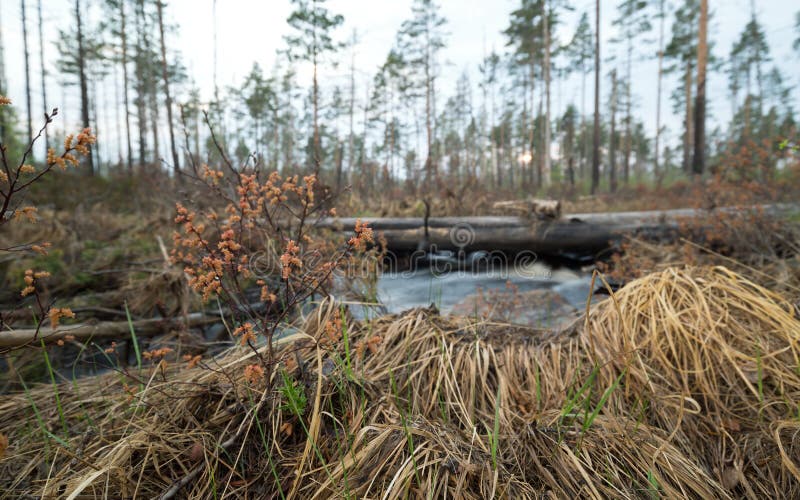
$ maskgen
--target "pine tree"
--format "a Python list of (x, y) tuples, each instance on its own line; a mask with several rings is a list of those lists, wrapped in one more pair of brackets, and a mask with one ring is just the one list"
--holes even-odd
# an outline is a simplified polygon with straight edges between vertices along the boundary
[(552, 176), (551, 133), (552, 118), (551, 113), (551, 86), (552, 80), (551, 75), (552, 71), (551, 59), (553, 54), (551, 34), (556, 31), (557, 25), (559, 21), (558, 13), (561, 8), (571, 8), (565, 0), (544, 0), (542, 14), (543, 62), (543, 74), (545, 86), (545, 107), (543, 149), (544, 163), (544, 169), (543, 184), (545, 187), (549, 186)]
[[(75, 0), (75, 7), (77, 46), (77, 62), (81, 101), (81, 113), (82, 125), (85, 129), (90, 127), (89, 108), (88, 85), (86, 67), (86, 60), (85, 41), (83, 36), (82, 19), (82, 13), (80, 0)], [(91, 150), (86, 156), (89, 169), (89, 175), (94, 175), (94, 167), (93, 156)]]
[(500, 62), (500, 57), (494, 51), (485, 57), (479, 68), (480, 72), (482, 76), (480, 84), (485, 96), (488, 95), (489, 105), (488, 117), (483, 121), (486, 122), (482, 128), (482, 137), (489, 139), (491, 149), (490, 153), (491, 167), (489, 175), (493, 186), (498, 187), (498, 181), (499, 177), (496, 141), (491, 140), (491, 132), (495, 126), (495, 117), (496, 107), (495, 98), (496, 84), (498, 80), (498, 74)]
[(264, 77), (262, 68), (255, 62), (250, 72), (239, 89), (234, 89), (233, 94), (238, 100), (243, 109), (242, 115), (246, 115), (249, 120), (248, 126), (252, 133), (252, 149), (258, 156), (263, 156), (262, 146), (265, 136), (265, 131), (267, 127), (266, 119), (273, 116), (273, 112), (276, 107), (276, 94), (273, 80)]
[(168, 130), (170, 138), (170, 144), (173, 162), (173, 168), (176, 175), (180, 172), (180, 167), (175, 138), (172, 105), (172, 99), (170, 91), (170, 81), (166, 51), (165, 32), (163, 18), (163, 10), (164, 6), (162, 0), (155, 0), (157, 8), (157, 14), (160, 39), (161, 62), (163, 86), (165, 97), (165, 103), (167, 112)]
[(656, 120), (656, 130), (654, 150), (654, 174), (659, 185), (663, 176), (660, 170), (660, 141), (662, 130), (661, 119), (662, 97), (662, 88), (664, 69), (663, 71), (664, 48), (664, 35), (666, 15), (665, 8), (666, 0), (658, 0), (659, 7), (657, 16), (659, 20), (659, 29), (658, 50), (657, 54), (658, 62), (658, 71)]
[(696, 32), (699, 15), (699, 0), (684, 0), (683, 4), (675, 11), (675, 19), (672, 26), (672, 37), (665, 50), (664, 56), (670, 63), (664, 71), (668, 73), (682, 71), (682, 79), (680, 85), (672, 95), (677, 107), (682, 107), (684, 111), (683, 156), (682, 164), (684, 172), (690, 172), (692, 154), (693, 138), (693, 121), (692, 91), (697, 50), (697, 39)]
[(146, 135), (148, 130), (147, 117), (147, 59), (144, 38), (145, 23), (144, 0), (136, 0), (135, 19), (136, 42), (135, 44), (134, 67), (135, 88), (136, 94), (135, 100), (137, 120), (138, 136), (138, 157), (141, 168), (145, 166), (147, 162), (147, 146)]
[(794, 50), (800, 53), (800, 11), (798, 11), (795, 16), (795, 29), (797, 38), (794, 40), (793, 45)]
[(401, 131), (401, 125), (397, 114), (397, 104), (404, 99), (409, 88), (409, 84), (407, 80), (408, 64), (397, 49), (392, 48), (385, 61), (373, 79), (372, 94), (370, 101), (370, 122), (379, 124), (383, 132), (383, 140), (376, 151), (385, 153), (384, 169), (388, 172), (394, 171), (394, 162)]
[[(15, 108), (12, 106), (0, 106), (0, 142), (6, 149), (6, 155), (16, 157), (18, 153), (22, 150), (23, 146), (19, 141), (15, 130), (15, 126), (17, 122), (17, 118), (15, 114)], [(3, 31), (4, 23), (0, 20), (0, 95), (7, 96), (8, 88), (6, 78), (6, 72), (4, 48)], [(0, 4), (0, 18), (2, 17), (2, 4)]]
[[(581, 78), (581, 101), (580, 120), (582, 127), (586, 127), (586, 118), (587, 114), (586, 103), (586, 77), (592, 68), (591, 64), (593, 51), (592, 31), (589, 21), (588, 13), (584, 12), (581, 16), (574, 35), (567, 49), (567, 54), (569, 58), (569, 63), (579, 71)], [(580, 169), (582, 174), (584, 173), (586, 164), (589, 154), (588, 134), (582, 145), (581, 150)]]
[(108, 36), (107, 46), (112, 50), (114, 62), (118, 63), (122, 70), (122, 96), (117, 101), (117, 106), (121, 102), (124, 119), (124, 134), (119, 134), (125, 141), (125, 150), (119, 149), (120, 158), (124, 153), (128, 176), (133, 174), (133, 150), (131, 138), (131, 121), (129, 81), (129, 70), (128, 65), (130, 58), (128, 44), (128, 31), (126, 7), (128, 0), (104, 0), (104, 21), (101, 27)]
[(26, 4), (26, 0), (20, 0), (21, 14), (21, 21), (23, 37), (24, 62), (25, 78), (25, 85), (26, 105), (27, 117), (25, 129), (27, 135), (26, 140), (27, 145), (31, 143), (33, 136), (33, 123), (31, 97), (31, 89), (30, 68), (27, 25)]
[(708, 15), (708, 4), (707, 0), (701, 0), (700, 13), (698, 32), (698, 42), (697, 65), (698, 69), (697, 88), (695, 111), (695, 135), (693, 165), (693, 173), (700, 176), (703, 172), (705, 164), (705, 118), (706, 100), (705, 96), (706, 86), (706, 67), (708, 55), (707, 35)]
[(575, 106), (570, 103), (560, 121), (560, 127), (563, 131), (562, 152), (562, 158), (566, 157), (566, 171), (568, 180), (571, 187), (575, 187), (575, 161), (574, 152), (576, 133), (576, 129), (579, 115)]
[(445, 37), (444, 26), (447, 22), (439, 13), (439, 6), (432, 0), (414, 0), (411, 19), (404, 21), (398, 34), (399, 40), (398, 47), (409, 68), (411, 87), (422, 90), (425, 101), (425, 120), (427, 149), (425, 164), (425, 179), (428, 186), (438, 175), (438, 165), (434, 153), (434, 144), (436, 136), (435, 123), (435, 84), (437, 69), (437, 60), (439, 52), (445, 47)]
[(296, 111), (292, 104), (297, 97), (297, 91), (296, 72), (289, 59), (280, 79), (280, 93), (278, 99), (278, 104), (279, 108), (283, 112), (278, 116), (280, 124), (283, 133), (281, 139), (284, 156), (283, 164), (285, 176), (287, 170), (293, 168), (296, 141), (295, 136), (295, 131), (297, 116)]
[(544, 170), (542, 186), (545, 187), (549, 186), (552, 174), (551, 161), (551, 96), (550, 92), (551, 82), (551, 66), (550, 62), (551, 54), (551, 48), (550, 35), (554, 19), (550, 19), (552, 13), (549, 0), (544, 0), (544, 5), (542, 18), (544, 45), (544, 55), (543, 70), (545, 83), (546, 107), (544, 125), (543, 156), (544, 154)]
[[(98, 27), (85, 25), (83, 21), (83, 12), (80, 0), (76, 0), (73, 5), (76, 24), (67, 31), (60, 29), (56, 47), (59, 57), (57, 61), (58, 73), (63, 76), (62, 87), (77, 85), (79, 89), (80, 101), (80, 121), (82, 127), (87, 128), (92, 126), (91, 105), (89, 90), (89, 81), (97, 81), (105, 75), (105, 67), (101, 62), (105, 60), (104, 45)], [(87, 155), (88, 175), (94, 175), (94, 153)]]
[(600, 174), (600, 118), (599, 114), (600, 88), (600, 0), (596, 0), (595, 4), (595, 98), (594, 121), (593, 144), (592, 175), (591, 190), (591, 194), (595, 194), (599, 186)]
[[(521, 0), (518, 8), (512, 11), (509, 20), (509, 26), (504, 30), (507, 40), (507, 46), (513, 47), (513, 54), (510, 62), (512, 71), (520, 80), (520, 88), (522, 92), (522, 106), (520, 120), (520, 136), (523, 140), (522, 155), (528, 156), (533, 143), (539, 140), (534, 137), (535, 128), (532, 121), (529, 125), (528, 111), (530, 110), (530, 117), (534, 116), (534, 91), (538, 65), (544, 70), (544, 63), (545, 31), (544, 13), (545, 7), (544, 0)], [(544, 153), (537, 162), (536, 177), (536, 184), (541, 187), (545, 181), (543, 162), (545, 158)], [(531, 181), (522, 175), (523, 183)]]
[[(769, 61), (769, 49), (764, 31), (757, 19), (754, 7), (749, 22), (748, 22), (731, 50), (731, 59), (735, 65), (731, 69), (732, 77), (739, 81), (744, 80), (745, 89), (744, 114), (744, 135), (745, 139), (749, 138), (753, 118), (753, 101), (755, 100), (756, 116), (761, 116), (764, 94), (763, 89), (762, 66)], [(754, 82), (757, 89), (757, 94), (753, 94), (753, 86)]]
[(617, 108), (618, 86), (617, 71), (615, 67), (611, 72), (610, 76), (611, 84), (610, 109), (610, 128), (609, 151), (609, 174), (610, 190), (613, 194), (617, 189), (617, 181), (616, 150), (617, 141), (616, 138), (616, 116)]
[(193, 83), (185, 99), (179, 106), (181, 124), (184, 131), (184, 138), (186, 163), (196, 167), (200, 160), (200, 134), (201, 112), (200, 91)]
[(343, 16), (330, 13), (323, 5), (326, 0), (291, 0), (295, 8), (287, 20), (288, 24), (295, 30), (294, 34), (287, 36), (286, 40), (290, 47), (290, 53), (293, 58), (310, 62), (313, 66), (312, 87), (313, 115), (313, 143), (314, 169), (315, 173), (319, 173), (321, 160), (321, 150), (319, 126), (319, 96), (318, 67), (327, 53), (332, 52), (339, 48), (341, 44), (335, 43), (331, 37), (333, 30), (342, 24), (344, 20)]
[(632, 65), (634, 54), (634, 41), (643, 34), (649, 31), (651, 27), (646, 9), (648, 5), (647, 0), (622, 0), (618, 5), (619, 16), (611, 23), (619, 28), (621, 36), (615, 42), (625, 44), (625, 66), (626, 70), (624, 79), (625, 85), (625, 96), (624, 100), (625, 106), (625, 130), (623, 176), (625, 184), (629, 182), (630, 170), (631, 142), (632, 110)]
[[(351, 59), (349, 85), (349, 101), (348, 114), (349, 118), (348, 149), (348, 165), (346, 177), (352, 175), (355, 163), (355, 141), (354, 124), (356, 93), (355, 72), (356, 74), (356, 53), (355, 49), (358, 42), (358, 38), (356, 30), (354, 28), (350, 41)], [(341, 191), (341, 179), (339, 179), (337, 186), (337, 193)]]
[[(37, 4), (38, 24), (38, 33), (40, 64), (41, 90), (43, 112), (49, 114), (53, 112), (48, 108), (47, 87), (47, 74), (45, 68), (44, 31), (42, 9), (42, 0), (38, 0)], [(49, 149), (50, 144), (49, 139), (49, 132), (46, 128), (44, 133), (45, 149)]]

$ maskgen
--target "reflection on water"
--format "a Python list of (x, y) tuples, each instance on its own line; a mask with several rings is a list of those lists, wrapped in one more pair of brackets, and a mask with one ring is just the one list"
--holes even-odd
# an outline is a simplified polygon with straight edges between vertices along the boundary
[(433, 304), (444, 314), (462, 310), (464, 300), (476, 294), (480, 289), (485, 293), (494, 290), (501, 292), (506, 290), (509, 281), (524, 298), (524, 293), (539, 290), (549, 290), (561, 300), (577, 310), (583, 310), (590, 290), (591, 274), (562, 267), (556, 268), (540, 262), (534, 262), (529, 264), (497, 270), (460, 270), (454, 266), (450, 272), (441, 273), (436, 271), (442, 266), (425, 267), (410, 271), (394, 273), (386, 273), (380, 276), (377, 285), (377, 298), (383, 306), (381, 311), (352, 308), (355, 314), (373, 316), (382, 312), (395, 313), (416, 307), (426, 307)]

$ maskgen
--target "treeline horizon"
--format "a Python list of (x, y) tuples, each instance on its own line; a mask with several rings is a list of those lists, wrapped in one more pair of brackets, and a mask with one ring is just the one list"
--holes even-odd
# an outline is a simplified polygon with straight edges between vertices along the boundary
[[(714, 173), (737, 179), (768, 181), (780, 172), (798, 139), (789, 77), (773, 59), (754, 1), (749, 20), (731, 47), (717, 46), (707, 30), (716, 5), (705, 0), (616, 0), (613, 21), (617, 36), (607, 42), (602, 40), (599, 0), (588, 11), (578, 13), (572, 38), (561, 43), (552, 36), (575, 6), (567, 0), (517, 0), (503, 32), (504, 48), (476, 56), (479, 79), (474, 82), (465, 69), (452, 89), (443, 88), (440, 77), (450, 26), (434, 0), (415, 0), (382, 65), (370, 74), (368, 85), (356, 81), (365, 71), (356, 65), (357, 31), (346, 33), (346, 19), (328, 8), (326, 0), (291, 0), (293, 11), (286, 21), (291, 28), (270, 69), (255, 64), (237, 86), (218, 85), (215, 25), (213, 97), (205, 100), (170, 42), (180, 35), (180, 27), (165, 22), (169, 4), (162, 0), (71, 0), (71, 19), (63, 19), (55, 44), (46, 44), (41, 0), (20, 0), (20, 19), (14, 20), (0, 10), (0, 23), (20, 22), (23, 35), (25, 98), (0, 111), (0, 139), (9, 151), (24, 150), (38, 131), (38, 120), (68, 94), (79, 97), (81, 126), (95, 129), (101, 146), (80, 167), (89, 175), (161, 168), (176, 172), (223, 161), (219, 149), (244, 169), (257, 164), (286, 174), (315, 172), (338, 191), (348, 184), (365, 193), (391, 186), (417, 190), (421, 187), (483, 183), (488, 188), (533, 192), (564, 188), (574, 191), (613, 191), (624, 185)], [(636, 64), (649, 57), (658, 61), (657, 115), (645, 117), (637, 107)], [(732, 119), (708, 129), (706, 80), (709, 72), (725, 74)], [(561, 85), (579, 79), (580, 97), (569, 101), (562, 114), (553, 112), (552, 97)], [(666, 113), (682, 117), (679, 142), (664, 139)], [(320, 76), (319, 68), (335, 64), (346, 69), (346, 83), (332, 83)], [(789, 42), (800, 58), (800, 12), (787, 12), (796, 26)], [(3, 39), (0, 34), (0, 96), (7, 92)], [(46, 52), (57, 51), (57, 65), (48, 69)], [(301, 64), (312, 68), (308, 81), (297, 76)], [(46, 95), (54, 80), (62, 90), (60, 97)], [(90, 19), (88, 9), (102, 9), (101, 21)], [(655, 134), (648, 134), (645, 123), (655, 119)], [(33, 109), (33, 95), (45, 108)]]

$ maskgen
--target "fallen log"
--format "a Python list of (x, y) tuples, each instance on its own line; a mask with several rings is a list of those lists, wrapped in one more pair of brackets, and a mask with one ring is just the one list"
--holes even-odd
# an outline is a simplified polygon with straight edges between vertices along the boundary
[(552, 218), (556, 219), (561, 216), (561, 203), (557, 200), (528, 199), (528, 200), (501, 201), (493, 203), (492, 209), (508, 213), (519, 213), (524, 216), (532, 216)]
[[(603, 213), (588, 213), (565, 215), (558, 219), (512, 216), (446, 217), (432, 217), (427, 220), (427, 233), (424, 219), (420, 217), (406, 218), (361, 218), (378, 234), (384, 237), (390, 252), (413, 252), (419, 250), (482, 251), (530, 251), (548, 255), (592, 255), (604, 250), (626, 235), (666, 238), (677, 236), (682, 221), (696, 217), (705, 217), (718, 213), (757, 211), (780, 217), (799, 210), (800, 206), (793, 204), (781, 204), (750, 207), (726, 207), (713, 210), (697, 209)], [(352, 232), (357, 218), (322, 218), (317, 226), (337, 231)]]
[(219, 317), (202, 313), (192, 313), (183, 318), (163, 318), (139, 320), (130, 322), (124, 321), (89, 323), (70, 325), (61, 325), (56, 328), (44, 327), (38, 330), (34, 329), (23, 329), (0, 331), (0, 348), (8, 348), (21, 347), (34, 343), (38, 344), (41, 339), (46, 343), (50, 343), (62, 340), (69, 336), (79, 339), (118, 339), (130, 338), (131, 325), (137, 337), (149, 337), (175, 329), (200, 326), (221, 321)]

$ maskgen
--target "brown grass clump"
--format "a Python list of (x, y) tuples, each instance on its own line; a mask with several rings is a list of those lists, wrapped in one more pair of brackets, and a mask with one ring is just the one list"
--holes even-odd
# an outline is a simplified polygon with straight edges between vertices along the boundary
[[(350, 321), (331, 301), (324, 301), (294, 334), (280, 339), (276, 351), (280, 364), (269, 386), (252, 371), (258, 353), (241, 347), (194, 367), (164, 362), (57, 385), (59, 399), (53, 399), (54, 386), (38, 386), (0, 401), (0, 431), (10, 440), (6, 456), (0, 459), (0, 497), (37, 496), (151, 498), (263, 497), (292, 498), (495, 498), (628, 498), (649, 496), (671, 498), (800, 497), (800, 367), (800, 322), (791, 303), (728, 270), (717, 268), (672, 268), (636, 280), (590, 311), (586, 318), (565, 331), (549, 333), (479, 321), (448, 319), (422, 309), (365, 323)], [(331, 324), (341, 329), (341, 341), (332, 342)]]
[(639, 238), (629, 238), (622, 243), (620, 251), (612, 256), (609, 261), (600, 263), (599, 267), (617, 281), (624, 282), (672, 267), (684, 265), (703, 266), (723, 265), (757, 283), (794, 301), (800, 301), (800, 220), (796, 209), (788, 211), (782, 216), (762, 209), (747, 209), (735, 211), (712, 210), (681, 221), (680, 232), (684, 237), (677, 241), (646, 241)]

